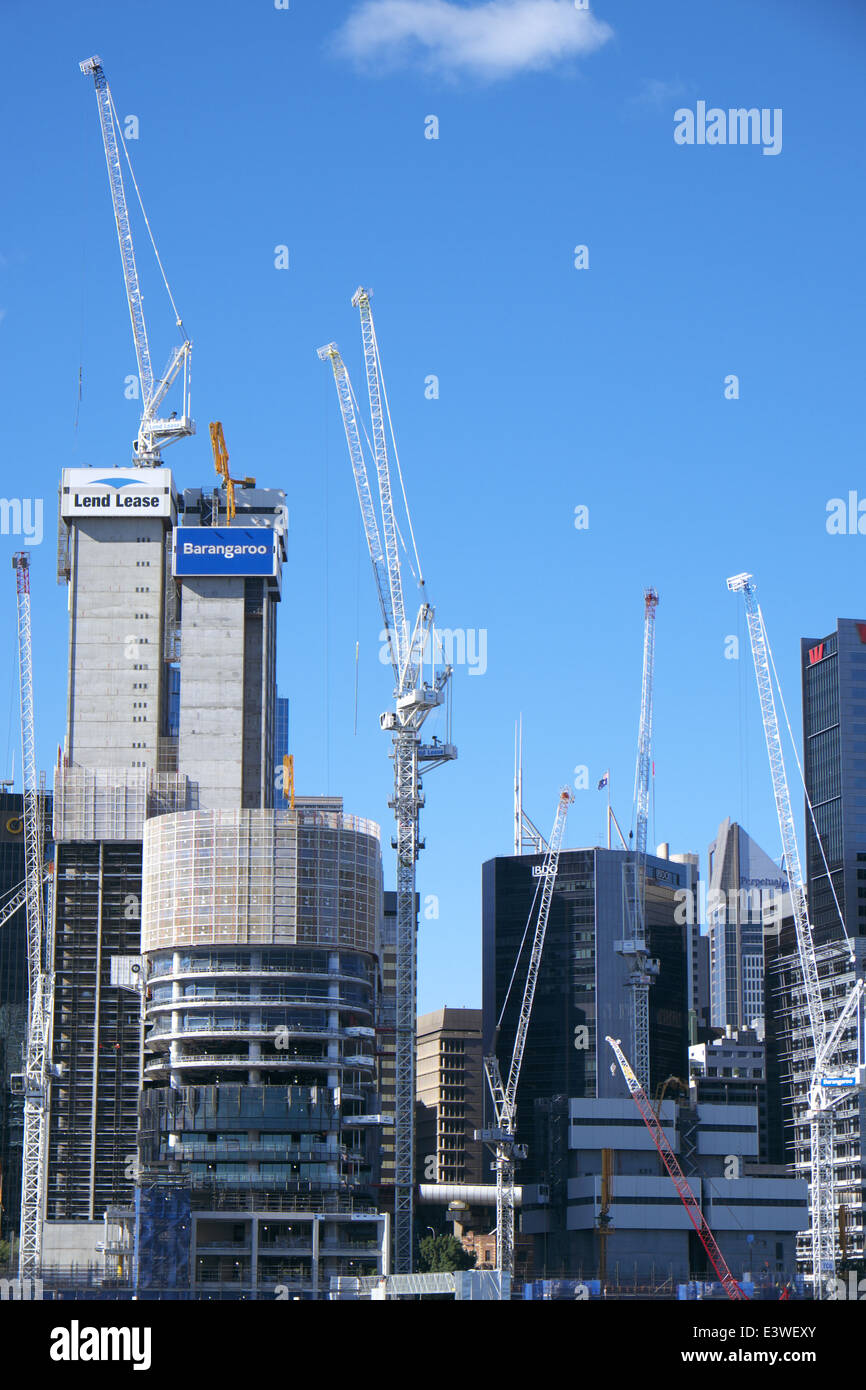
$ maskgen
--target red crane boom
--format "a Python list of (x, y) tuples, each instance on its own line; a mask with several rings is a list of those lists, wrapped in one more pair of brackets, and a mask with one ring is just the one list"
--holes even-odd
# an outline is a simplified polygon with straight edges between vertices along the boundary
[(617, 1040), (607, 1035), (606, 1040), (613, 1049), (630, 1092), (650, 1133), (656, 1148), (685, 1208), (712, 1265), (729, 1299), (748, 1301), (748, 1297), (731, 1272), (671, 1147), (644, 1090), (628, 1062)]

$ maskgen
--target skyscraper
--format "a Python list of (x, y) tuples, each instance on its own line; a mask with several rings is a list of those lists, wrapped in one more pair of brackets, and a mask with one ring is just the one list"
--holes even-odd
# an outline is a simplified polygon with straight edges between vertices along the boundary
[(446, 1007), (418, 1017), (416, 1065), (416, 1166), (420, 1181), (430, 1183), (481, 1183), (485, 1178), (482, 1146), (474, 1137), (474, 1131), (483, 1125), (484, 1078), (482, 1056), (482, 1012), (478, 1009)]
[(64, 470), (61, 484), (58, 577), (69, 585), (69, 664), (66, 738), (55, 776), (56, 908), (54, 1062), (60, 1073), (52, 1088), (47, 1191), (45, 1259), (69, 1263), (92, 1254), (106, 1207), (133, 1198), (142, 1043), (141, 999), (130, 972), (141, 956), (142, 839), (148, 818), (203, 807), (264, 807), (272, 804), (275, 626), (285, 528), (284, 493), (238, 488), (236, 524), (229, 533), (220, 530), (220, 493), (191, 488), (179, 498), (169, 469)]
[(176, 771), (176, 745), (169, 732), (169, 676), (177, 628), (177, 591), (170, 577), (171, 534), (178, 500), (169, 469), (64, 470), (61, 487), (58, 577), (69, 585), (69, 657), (66, 737), (55, 776), (54, 820), (56, 891), (56, 924), (53, 1059), (61, 1074), (52, 1086), (44, 1252), (47, 1262), (73, 1263), (93, 1251), (105, 1207), (123, 1197), (131, 1200), (136, 1141), (141, 1039), (140, 1007), (136, 994), (114, 983), (112, 962), (140, 956), (141, 840), (145, 816), (186, 803), (186, 787)]
[[(610, 1072), (606, 1034), (622, 1038), (626, 1049), (631, 1047), (632, 994), (628, 984), (629, 967), (613, 945), (623, 934), (623, 869), (627, 852), (595, 848), (561, 852), (518, 1092), (517, 1138), (532, 1142), (535, 1100), (560, 1094), (569, 1097), (606, 1097), (620, 1094)], [(526, 974), (526, 950), (509, 991), (544, 856), (523, 855), (493, 859), (483, 865), (483, 1031), (485, 1051), (490, 1048), (502, 1013), (497, 1050), (504, 1072), (510, 1059)], [(646, 919), (650, 953), (660, 961), (660, 972), (649, 994), (651, 1082), (653, 1088), (672, 1074), (686, 1076), (688, 1037), (688, 976), (684, 914), (677, 915), (680, 897), (693, 882), (694, 866), (651, 855), (647, 859)], [(532, 1147), (525, 1170), (533, 1172)]]
[(709, 863), (707, 913), (710, 939), (711, 1019), (713, 1028), (751, 1029), (764, 1014), (764, 925), (766, 904), (773, 894), (779, 899), (788, 886), (785, 874), (741, 827), (727, 817), (707, 851)]

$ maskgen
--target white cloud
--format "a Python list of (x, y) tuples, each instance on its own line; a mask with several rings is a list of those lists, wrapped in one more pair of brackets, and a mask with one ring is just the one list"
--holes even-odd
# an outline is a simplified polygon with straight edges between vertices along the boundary
[(492, 0), (466, 5), (447, 0), (364, 0), (343, 25), (336, 38), (338, 52), (368, 66), (374, 61), (391, 67), (420, 59), (423, 65), (451, 73), (466, 73), (489, 78), (507, 78), (521, 71), (546, 69), (565, 59), (594, 52), (613, 36), (613, 30), (586, 10), (576, 8), (573, 0)]
[(642, 83), (638, 93), (629, 100), (632, 105), (659, 108), (678, 98), (686, 93), (687, 87), (681, 80), (665, 81), (658, 79), (645, 79)]

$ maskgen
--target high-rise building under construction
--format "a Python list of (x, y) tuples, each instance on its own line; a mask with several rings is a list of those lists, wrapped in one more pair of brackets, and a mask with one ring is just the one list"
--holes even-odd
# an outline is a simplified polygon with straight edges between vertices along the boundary
[[(47, 1264), (88, 1263), (102, 1234), (104, 1212), (132, 1212), (135, 1183), (141, 1242), (142, 1183), (183, 1183), (198, 1215), (186, 1225), (196, 1254), (187, 1262), (199, 1285), (293, 1282), (306, 1293), (327, 1273), (354, 1271), (381, 1263), (384, 1222), (355, 1226), (343, 1250), (339, 1218), (352, 1214), (354, 1190), (369, 1187), (376, 1141), (366, 1115), (373, 1092), (376, 963), (381, 917), (381, 857), (377, 827), (344, 815), (339, 799), (298, 799), (295, 810), (275, 810), (276, 625), (287, 524), (284, 493), (247, 486), (234, 488), (235, 522), (227, 527), (223, 492), (198, 489), (176, 492), (169, 469), (69, 470), (62, 476), (59, 578), (69, 583), (70, 641), (67, 734), (56, 772), (57, 907), (54, 1061), (60, 1072), (52, 1093), (45, 1252)], [(249, 1243), (245, 1258), (224, 1264), (225, 1240), (237, 1253), (238, 1231), (207, 1228), (207, 1214), (228, 1187)], [(260, 1212), (297, 1212), (309, 1251), (291, 1222), (260, 1222)], [(327, 1206), (335, 1219), (324, 1228), (311, 1218)]]

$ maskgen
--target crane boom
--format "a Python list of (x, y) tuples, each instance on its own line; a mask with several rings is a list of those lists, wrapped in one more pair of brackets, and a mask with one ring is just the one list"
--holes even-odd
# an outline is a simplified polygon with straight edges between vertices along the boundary
[(762, 612), (756, 596), (751, 574), (742, 574), (726, 580), (729, 591), (743, 593), (757, 685), (781, 839), (783, 860), (791, 898), (798, 953), (803, 974), (810, 1025), (817, 1050), (823, 1040), (827, 1028), (818, 971), (807, 908), (805, 888), (788, 785), (772, 680), (768, 641)]
[(350, 457), (363, 524), (375, 580), (381, 613), (395, 675), (395, 681), (399, 679), (398, 653), (393, 642), (394, 621), (391, 603), (387, 568), (358, 425), (356, 402), (349, 375), (336, 343), (331, 342), (318, 350), (319, 359), (330, 361), (333, 371)]
[(537, 923), (532, 946), (507, 1082), (505, 1088), (505, 1101), (508, 1117), (512, 1127), (516, 1118), (516, 1096), (534, 1000), (552, 898), (568, 811), (574, 796), (567, 787), (560, 792), (554, 824), (542, 868), (542, 890)]
[[(189, 361), (192, 343), (187, 339), (173, 349), (167, 366), (159, 381), (155, 380), (119, 152), (119, 140), (111, 91), (99, 56), (95, 55), (79, 64), (81, 74), (93, 76), (131, 323), (141, 392), (142, 414), (135, 449), (135, 461), (142, 466), (157, 466), (160, 461), (160, 447), (195, 432), (189, 406)], [(157, 409), (181, 369), (183, 369), (183, 406), (181, 418), (158, 419)], [(172, 300), (177, 325), (182, 331), (183, 325)]]
[(515, 1193), (515, 1158), (523, 1156), (525, 1151), (514, 1143), (517, 1091), (539, 973), (567, 815), (574, 796), (568, 787), (560, 792), (553, 828), (541, 868), (541, 894), (524, 989), (519, 1012), (507, 1081), (503, 1082), (497, 1057), (493, 1053), (484, 1058), (484, 1068), (493, 1103), (496, 1128), (481, 1131), (476, 1135), (492, 1145), (495, 1158), (497, 1209), (497, 1270), (514, 1275)]
[(640, 717), (635, 777), (634, 807), (635, 811), (635, 844), (623, 867), (623, 903), (626, 935), (615, 947), (629, 962), (631, 969), (629, 982), (632, 993), (632, 1045), (636, 1071), (644, 1088), (650, 1085), (649, 990), (651, 981), (658, 972), (658, 963), (650, 958), (647, 951), (645, 906), (647, 842), (652, 749), (655, 616), (659, 600), (657, 591), (649, 587), (644, 592), (644, 631)]
[(641, 706), (636, 774), (636, 850), (639, 857), (646, 859), (652, 750), (654, 661), (655, 638), (655, 615), (659, 600), (658, 593), (651, 587), (644, 592), (645, 611)]
[[(359, 309), (372, 428), (374, 457), (376, 465), (384, 538), (384, 558), (390, 594), (394, 636), (397, 646), (397, 658), (401, 669), (406, 668), (409, 642), (398, 545), (398, 533), (394, 511), (382, 403), (382, 389), (378, 346), (368, 290), (358, 287), (351, 302)], [(412, 685), (412, 675), (407, 671), (404, 678)]]
[(653, 1110), (646, 1093), (623, 1053), (619, 1041), (607, 1035), (606, 1040), (614, 1051), (623, 1076), (665, 1167), (674, 1184), (691, 1222), (729, 1299), (734, 1300), (748, 1300), (748, 1297), (731, 1272), (669, 1143), (661, 1123)]

